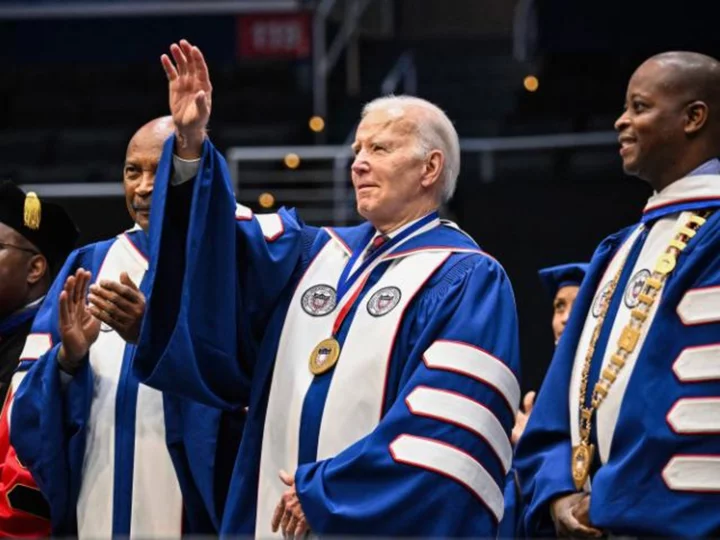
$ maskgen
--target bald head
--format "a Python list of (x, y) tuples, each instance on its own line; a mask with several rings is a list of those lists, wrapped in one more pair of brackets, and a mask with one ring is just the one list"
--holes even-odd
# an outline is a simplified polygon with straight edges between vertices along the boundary
[(127, 209), (132, 219), (146, 231), (149, 227), (149, 217), (151, 206), (151, 201), (157, 169), (161, 158), (164, 143), (174, 130), (174, 124), (170, 116), (155, 119), (147, 123), (135, 132), (127, 147), (124, 170), (124, 186)]
[(166, 116), (153, 119), (142, 126), (134, 133), (128, 144), (127, 153), (134, 146), (142, 146), (147, 147), (154, 146), (159, 148), (161, 153), (162, 146), (167, 138), (174, 132), (174, 124), (171, 116)]
[(672, 51), (656, 55), (647, 60), (638, 70), (649, 64), (654, 64), (658, 72), (659, 82), (667, 91), (682, 98), (687, 102), (696, 101), (701, 101), (707, 104), (712, 114), (708, 119), (716, 128), (720, 123), (720, 62), (709, 56), (695, 52), (679, 51)]
[(720, 62), (698, 52), (667, 52), (653, 56), (641, 64), (633, 74), (628, 84), (625, 103), (625, 111), (616, 122), (615, 127), (620, 134), (621, 154), (625, 171), (646, 180), (658, 191), (689, 173), (707, 161), (720, 155)]
[(649, 58), (645, 63), (656, 63), (666, 70), (668, 75), (668, 82), (680, 88), (688, 89), (693, 88), (703, 92), (713, 91), (717, 94), (717, 84), (712, 84), (720, 82), (720, 63), (712, 57), (700, 53), (685, 51), (671, 51), (658, 54)]

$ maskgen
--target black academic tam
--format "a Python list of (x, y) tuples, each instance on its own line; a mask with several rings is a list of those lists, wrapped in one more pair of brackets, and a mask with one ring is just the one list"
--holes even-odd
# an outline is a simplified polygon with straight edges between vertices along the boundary
[(0, 222), (14, 229), (28, 240), (47, 258), (53, 269), (62, 264), (74, 247), (79, 235), (78, 229), (66, 211), (59, 205), (39, 199), (34, 193), (26, 193), (11, 181), (0, 181)]

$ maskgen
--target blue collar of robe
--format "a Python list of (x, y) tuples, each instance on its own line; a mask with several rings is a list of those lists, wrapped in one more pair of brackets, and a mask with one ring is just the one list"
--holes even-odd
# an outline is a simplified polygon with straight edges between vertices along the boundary
[(21, 310), (8, 316), (0, 322), (0, 337), (6, 336), (11, 334), (18, 328), (30, 320), (34, 318), (40, 308), (41, 302), (39, 302), (35, 305)]
[[(452, 222), (445, 220), (441, 220), (441, 225), (416, 236), (404, 243), (397, 251), (393, 251), (390, 255), (393, 259), (412, 251), (441, 249), (446, 249), (452, 251), (479, 251), (480, 249), (475, 241), (461, 230)], [(375, 229), (368, 221), (356, 227), (327, 228), (330, 234), (343, 243), (349, 254), (364, 249), (369, 239), (374, 234)]]

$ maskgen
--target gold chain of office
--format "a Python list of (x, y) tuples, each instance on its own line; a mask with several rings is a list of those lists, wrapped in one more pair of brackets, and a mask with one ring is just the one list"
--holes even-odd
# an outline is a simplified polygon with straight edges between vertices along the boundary
[(631, 312), (630, 321), (623, 329), (618, 340), (616, 352), (611, 356), (608, 366), (603, 369), (593, 390), (590, 406), (585, 406), (590, 368), (596, 345), (610, 304), (619, 280), (623, 264), (619, 269), (610, 284), (589, 344), (582, 371), (579, 398), (580, 423), (579, 427), (580, 443), (573, 447), (571, 462), (571, 472), (576, 489), (580, 490), (586, 483), (594, 457), (594, 445), (590, 443), (593, 415), (602, 403), (638, 342), (645, 322), (651, 309), (668, 277), (675, 268), (678, 256), (687, 246), (687, 242), (696, 235), (697, 231), (707, 220), (712, 211), (705, 211), (691, 214), (686, 223), (670, 242), (666, 250), (658, 259), (652, 274), (646, 281), (638, 297), (638, 304)]

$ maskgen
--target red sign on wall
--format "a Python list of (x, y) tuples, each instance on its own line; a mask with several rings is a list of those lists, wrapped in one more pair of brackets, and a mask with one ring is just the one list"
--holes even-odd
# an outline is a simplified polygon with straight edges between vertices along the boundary
[(276, 14), (240, 16), (238, 21), (239, 43), (239, 56), (247, 58), (266, 58), (270, 57), (295, 58), (306, 58), (310, 53), (310, 45), (311, 35), (309, 14), (305, 13), (293, 13), (289, 14)]

